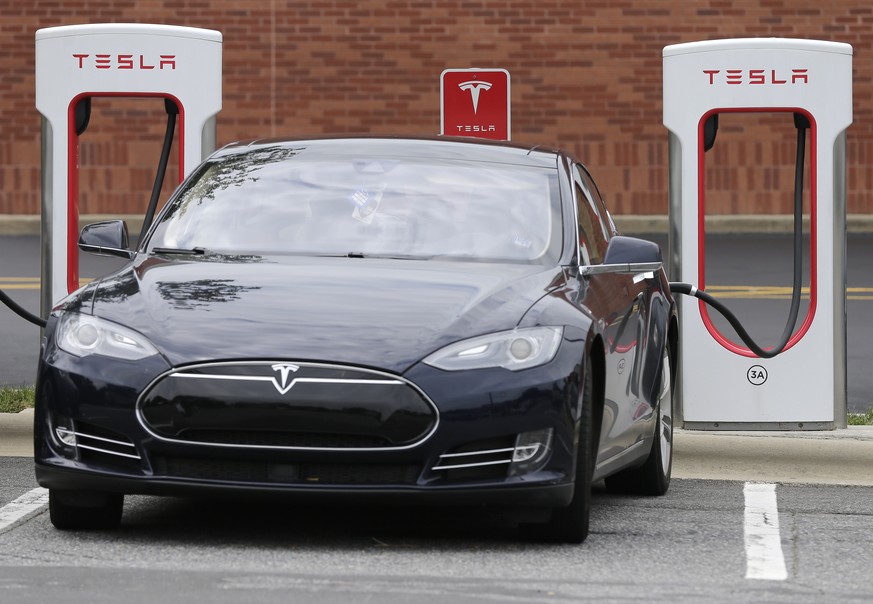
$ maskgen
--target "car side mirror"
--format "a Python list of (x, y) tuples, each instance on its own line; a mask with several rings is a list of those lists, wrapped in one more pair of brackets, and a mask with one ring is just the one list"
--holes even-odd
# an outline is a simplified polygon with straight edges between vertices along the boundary
[(86, 226), (82, 229), (78, 242), (79, 249), (85, 252), (108, 256), (115, 256), (132, 260), (135, 253), (129, 250), (129, 233), (126, 223), (121, 220), (106, 221), (94, 223)]
[(602, 264), (647, 263), (654, 262), (661, 263), (662, 259), (660, 247), (653, 242), (632, 237), (622, 236), (614, 236), (609, 242), (606, 253)]
[(659, 245), (649, 241), (632, 237), (622, 236), (614, 236), (609, 242), (602, 264), (581, 266), (579, 270), (581, 276), (605, 273), (646, 273), (661, 270), (663, 262)]

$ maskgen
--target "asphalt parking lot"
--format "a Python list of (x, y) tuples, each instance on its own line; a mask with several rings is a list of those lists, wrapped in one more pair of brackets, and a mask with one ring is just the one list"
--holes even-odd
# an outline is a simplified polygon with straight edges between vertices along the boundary
[[(873, 514), (873, 487), (723, 480), (675, 479), (666, 496), (656, 498), (615, 496), (596, 486), (592, 500), (591, 535), (579, 546), (544, 545), (520, 541), (512, 523), (497, 510), (483, 508), (305, 507), (286, 502), (127, 497), (121, 529), (113, 532), (63, 532), (52, 528), (44, 503), (13, 523), (3, 523), (15, 497), (46, 498), (32, 487), (32, 460), (24, 456), (0, 459), (0, 601), (34, 604), (58, 599), (104, 603), (146, 604), (161, 600), (216, 603), (298, 601), (332, 604), (355, 602), (625, 602), (774, 602), (778, 603), (867, 602), (873, 597), (868, 564), (873, 538), (868, 528)], [(758, 500), (755, 493), (769, 495), (769, 505)]]

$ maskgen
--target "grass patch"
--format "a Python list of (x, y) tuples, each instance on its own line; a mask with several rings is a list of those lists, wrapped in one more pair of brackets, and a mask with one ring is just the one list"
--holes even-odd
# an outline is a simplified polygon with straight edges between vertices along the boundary
[(26, 386), (18, 387), (2, 386), (0, 389), (0, 413), (17, 413), (23, 410), (34, 406), (35, 388)]
[(873, 425), (873, 407), (866, 412), (867, 413), (859, 414), (849, 413), (847, 421), (848, 425)]

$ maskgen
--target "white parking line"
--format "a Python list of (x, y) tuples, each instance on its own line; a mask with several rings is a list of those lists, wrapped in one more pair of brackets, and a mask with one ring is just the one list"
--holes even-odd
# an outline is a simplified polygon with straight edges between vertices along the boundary
[(0, 533), (9, 527), (33, 514), (37, 513), (41, 508), (47, 505), (49, 497), (47, 489), (38, 487), (24, 494), (1, 508), (0, 509)]
[(776, 493), (776, 485), (771, 483), (746, 483), (744, 488), (745, 504), (744, 525), (747, 566), (746, 579), (773, 580), (787, 580), (787, 571), (782, 551)]

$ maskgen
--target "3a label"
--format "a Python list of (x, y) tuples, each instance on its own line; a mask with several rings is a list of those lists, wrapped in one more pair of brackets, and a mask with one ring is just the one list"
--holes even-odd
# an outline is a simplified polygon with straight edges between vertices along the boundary
[(747, 378), (750, 383), (757, 386), (764, 384), (767, 380), (768, 376), (767, 370), (762, 366), (758, 365), (753, 365), (747, 372)]

